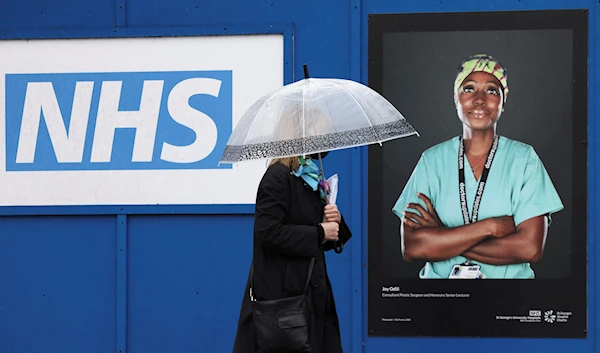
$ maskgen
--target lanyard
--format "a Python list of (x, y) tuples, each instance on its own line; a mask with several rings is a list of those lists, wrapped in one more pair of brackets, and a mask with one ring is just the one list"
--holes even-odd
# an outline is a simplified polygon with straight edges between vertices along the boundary
[(478, 217), (478, 212), (484, 189), (491, 166), (498, 146), (498, 135), (496, 135), (487, 157), (481, 177), (477, 189), (477, 193), (474, 201), (472, 218), (470, 220), (467, 206), (464, 167), (464, 142), (461, 136), (460, 139), (460, 143), (458, 160), (459, 168), (459, 190), (462, 213), (465, 225), (476, 222)]

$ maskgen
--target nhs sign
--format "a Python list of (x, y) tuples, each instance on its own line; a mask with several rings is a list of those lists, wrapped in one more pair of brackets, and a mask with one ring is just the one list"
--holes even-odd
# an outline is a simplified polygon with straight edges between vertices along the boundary
[(73, 170), (181, 169), (218, 169), (218, 162), (232, 129), (232, 71), (182, 71), (176, 72), (71, 73), (39, 74), (6, 74), (6, 171)]
[(259, 183), (266, 168), (266, 161), (249, 161), (231, 165), (218, 163), (232, 131), (244, 113), (255, 101), (284, 84), (284, 40), (281, 34), (260, 35), (193, 36), (177, 37), (17, 40), (0, 40), (0, 52), (11, 55), (0, 55), (0, 206), (109, 205), (208, 204), (254, 204)]

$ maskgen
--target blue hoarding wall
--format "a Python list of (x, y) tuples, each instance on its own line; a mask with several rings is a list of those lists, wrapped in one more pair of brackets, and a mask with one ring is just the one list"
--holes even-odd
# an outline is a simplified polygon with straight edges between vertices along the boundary
[[(247, 205), (208, 205), (139, 206), (125, 205), (2, 207), (0, 222), (0, 353), (67, 352), (229, 352), (232, 347), (241, 299), (250, 264), (252, 240), (252, 207)], [(597, 92), (598, 2), (589, 0), (521, 1), (346, 0), (290, 2), (236, 0), (209, 2), (182, 0), (159, 0), (29, 1), (5, 0), (0, 11), (0, 38), (10, 39), (219, 35), (293, 32), (284, 57), (285, 65), (293, 67), (284, 77), (287, 84), (301, 77), (303, 63), (309, 64), (311, 76), (348, 78), (368, 84), (368, 14), (381, 13), (487, 11), (589, 8), (589, 43), (588, 200), (588, 291), (589, 301), (588, 338), (575, 340), (557, 339), (392, 338), (369, 338), (366, 327), (367, 309), (367, 149), (350, 149), (329, 154), (325, 170), (340, 174), (339, 206), (355, 234), (342, 255), (328, 254), (328, 269), (335, 293), (345, 352), (413, 352), (431, 351), (458, 352), (484, 348), (489, 352), (597, 352), (598, 246), (596, 167), (598, 160)], [(108, 80), (123, 80), (121, 109), (138, 110), (143, 101), (143, 80), (164, 80), (160, 106), (156, 113), (156, 134), (150, 159), (145, 162), (153, 169), (171, 168), (160, 158), (163, 145), (170, 142), (180, 125), (163, 117), (171, 90), (186, 79), (210, 78), (222, 81), (219, 97), (204, 97), (203, 107), (215, 100), (210, 116), (226, 117), (232, 115), (217, 100), (235, 100), (231, 93), (231, 81), (237, 79), (226, 72), (142, 73), (57, 75), (40, 73), (6, 75), (6, 112), (23, 113), (28, 89), (25, 83), (35, 80), (54, 83), (47, 96), (57, 100), (65, 127), (69, 123), (76, 82), (89, 82), (90, 110), (87, 133), (71, 164), (58, 164), (60, 157), (52, 147), (52, 137), (40, 119), (40, 135), (21, 142), (19, 122), (6, 120), (6, 171), (90, 170), (97, 167), (92, 162), (103, 74)], [(107, 171), (132, 169), (134, 136), (125, 131), (115, 134), (109, 151), (124, 151), (100, 167)], [(182, 127), (183, 141), (193, 142), (193, 132)], [(215, 122), (221, 132), (232, 128), (218, 117)], [(188, 164), (189, 168), (205, 168), (210, 159)], [(19, 164), (19, 143), (29, 144)], [(42, 110), (45, 103), (33, 102)], [(226, 140), (218, 140), (217, 146), (223, 146)], [(218, 153), (206, 157), (218, 159)]]

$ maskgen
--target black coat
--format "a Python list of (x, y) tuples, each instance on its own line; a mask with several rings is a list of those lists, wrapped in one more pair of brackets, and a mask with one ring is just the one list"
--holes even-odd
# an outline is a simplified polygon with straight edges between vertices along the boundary
[[(324, 252), (333, 248), (333, 242), (322, 243), (324, 235), (321, 225), (324, 206), (320, 200), (318, 192), (308, 188), (302, 179), (291, 174), (291, 169), (278, 162), (267, 169), (259, 185), (256, 201), (253, 259), (254, 267), (254, 295), (258, 301), (277, 299), (298, 295), (303, 292), (311, 257), (315, 257), (315, 262), (307, 293), (311, 297), (314, 319), (310, 336), (313, 353), (333, 353), (342, 352), (338, 320), (329, 279), (327, 273)], [(252, 316), (252, 306), (249, 296), (250, 275), (244, 292), (233, 353), (256, 353)], [(342, 216), (339, 232), (340, 242), (345, 243), (352, 235)]]

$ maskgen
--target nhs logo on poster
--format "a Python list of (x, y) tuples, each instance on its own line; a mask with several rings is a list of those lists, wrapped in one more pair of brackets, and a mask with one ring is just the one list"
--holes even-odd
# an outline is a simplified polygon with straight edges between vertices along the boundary
[(216, 71), (102, 72), (87, 73), (5, 74), (6, 171), (117, 170), (199, 169), (228, 169), (230, 165), (217, 166), (219, 159), (232, 130), (232, 72), (228, 70)]

